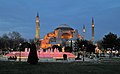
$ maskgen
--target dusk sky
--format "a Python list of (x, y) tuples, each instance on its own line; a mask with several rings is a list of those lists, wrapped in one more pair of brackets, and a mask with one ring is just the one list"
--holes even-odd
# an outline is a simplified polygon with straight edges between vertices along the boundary
[(86, 28), (86, 36), (87, 40), (91, 39), (91, 31), (92, 17), (94, 18), (95, 28), (95, 40), (98, 40), (104, 38), (102, 37), (110, 32), (111, 32), (120, 36), (120, 0), (0, 0), (0, 36), (2, 36), (2, 34), (11, 32), (15, 31), (19, 32), (22, 36), (23, 37), (27, 39), (30, 39), (35, 37), (35, 27), (36, 25), (35, 20), (37, 13), (38, 12), (39, 12), (40, 26), (40, 37), (43, 38), (47, 33), (51, 32), (61, 24), (67, 24), (71, 27), (75, 29), (78, 29), (79, 32), (82, 36), (82, 29), (84, 24)]

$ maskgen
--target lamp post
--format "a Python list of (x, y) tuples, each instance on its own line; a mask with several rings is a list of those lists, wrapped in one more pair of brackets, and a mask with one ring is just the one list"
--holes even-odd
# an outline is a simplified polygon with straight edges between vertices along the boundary
[(73, 46), (72, 43), (72, 39), (71, 42), (71, 50), (73, 50), (72, 47)]
[(19, 47), (19, 53), (20, 51), (19, 58), (19, 62), (21, 62), (21, 46), (22, 44), (20, 42)]
[(85, 52), (84, 47), (84, 45), (82, 45), (83, 51), (83, 62), (85, 60), (84, 57)]

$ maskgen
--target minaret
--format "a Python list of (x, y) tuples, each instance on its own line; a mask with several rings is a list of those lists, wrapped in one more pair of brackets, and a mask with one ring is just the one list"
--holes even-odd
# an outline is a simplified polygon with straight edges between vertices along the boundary
[(92, 42), (94, 42), (94, 19), (92, 17)]
[(83, 31), (82, 29), (83, 35), (83, 40), (85, 40), (85, 31), (86, 33), (85, 25), (83, 25)]
[(36, 34), (35, 38), (37, 41), (40, 40), (40, 27), (39, 18), (39, 14), (37, 12), (36, 21)]

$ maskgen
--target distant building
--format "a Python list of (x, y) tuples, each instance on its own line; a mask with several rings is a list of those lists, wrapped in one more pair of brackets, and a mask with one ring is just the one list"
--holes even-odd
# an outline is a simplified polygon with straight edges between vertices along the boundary
[(52, 46), (53, 45), (57, 45), (57, 44), (62, 46), (66, 46), (66, 42), (71, 39), (75, 39), (79, 38), (82, 39), (82, 37), (78, 32), (78, 30), (76, 30), (70, 27), (66, 24), (62, 24), (57, 28), (53, 30), (55, 31), (48, 33), (48, 34), (44, 36), (43, 40), (41, 40), (41, 48), (47, 48)]

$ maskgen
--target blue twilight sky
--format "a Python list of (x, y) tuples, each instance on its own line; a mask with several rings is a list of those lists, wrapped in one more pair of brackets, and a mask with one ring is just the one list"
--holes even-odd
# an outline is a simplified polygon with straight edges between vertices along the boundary
[(91, 25), (92, 17), (94, 18), (95, 26), (95, 40), (101, 39), (104, 35), (109, 33), (110, 32), (117, 34), (120, 36), (120, 0), (0, 0), (0, 36), (5, 33), (11, 32), (14, 31), (20, 32), (23, 37), (28, 39), (36, 37), (35, 36), (35, 18), (37, 14), (37, 12), (39, 12), (40, 20), (40, 36), (43, 38), (47, 33), (51, 32), (61, 24), (67, 24), (71, 27), (75, 29), (78, 29), (79, 32), (82, 36), (82, 28), (84, 24), (86, 28), (86, 37), (87, 39), (91, 39)]

